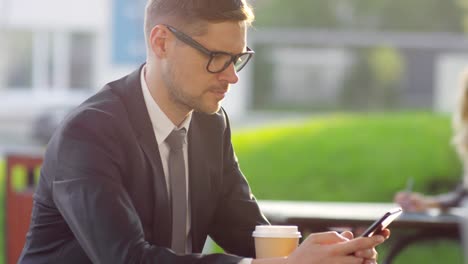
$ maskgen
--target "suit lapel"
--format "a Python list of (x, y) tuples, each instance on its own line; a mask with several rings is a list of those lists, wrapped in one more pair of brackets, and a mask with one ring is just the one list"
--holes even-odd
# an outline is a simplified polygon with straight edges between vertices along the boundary
[[(118, 89), (123, 94), (122, 99), (126, 102), (128, 114), (134, 130), (137, 135), (139, 144), (143, 150), (148, 160), (151, 165), (153, 178), (153, 193), (154, 197), (147, 198), (154, 201), (153, 212), (153, 239), (156, 244), (170, 248), (171, 240), (171, 218), (167, 187), (159, 151), (157, 143), (150, 118), (145, 104), (141, 86), (140, 75), (143, 65), (139, 70), (135, 71), (124, 79), (124, 83)], [(137, 177), (140, 175), (134, 175)]]
[(151, 164), (154, 176), (153, 181), (155, 200), (153, 211), (153, 236), (155, 239), (157, 244), (167, 246), (165, 247), (170, 247), (171, 236), (170, 229), (172, 220), (170, 210), (167, 187), (158, 147), (153, 133), (152, 137), (149, 135), (143, 135), (139, 140), (140, 145), (147, 156)]
[(188, 136), (189, 177), (191, 213), (192, 249), (193, 247), (194, 252), (201, 251), (205, 239), (204, 234), (200, 234), (198, 225), (204, 221), (205, 206), (213, 202), (209, 200), (211, 187), (211, 183), (206, 150), (207, 142), (205, 142), (199, 121), (196, 114), (193, 114)]

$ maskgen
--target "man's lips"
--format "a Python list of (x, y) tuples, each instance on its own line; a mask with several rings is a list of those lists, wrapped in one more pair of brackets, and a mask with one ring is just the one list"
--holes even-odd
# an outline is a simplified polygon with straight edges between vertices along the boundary
[(229, 90), (211, 90), (210, 92), (217, 96), (217, 97), (222, 99), (222, 97), (223, 99), (228, 91)]

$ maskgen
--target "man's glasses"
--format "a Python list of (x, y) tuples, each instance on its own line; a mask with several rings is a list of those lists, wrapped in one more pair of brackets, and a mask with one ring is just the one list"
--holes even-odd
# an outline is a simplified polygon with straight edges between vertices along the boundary
[(248, 47), (246, 52), (234, 55), (230, 53), (226, 52), (218, 51), (211, 51), (193, 39), (189, 36), (179, 31), (173, 27), (168, 25), (165, 25), (178, 39), (208, 56), (209, 56), (209, 60), (206, 67), (207, 71), (211, 73), (218, 73), (224, 71), (232, 62), (234, 65), (235, 71), (238, 72), (246, 65), (255, 52)]

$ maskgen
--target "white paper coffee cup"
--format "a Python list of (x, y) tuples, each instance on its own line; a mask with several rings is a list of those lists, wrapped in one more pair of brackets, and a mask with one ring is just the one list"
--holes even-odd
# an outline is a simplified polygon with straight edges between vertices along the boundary
[(261, 226), (256, 226), (256, 228), (252, 235), (254, 237), (255, 241), (256, 258), (261, 258), (282, 257), (287, 256), (297, 248), (301, 234), (298, 230), (297, 226), (268, 225), (263, 225)]

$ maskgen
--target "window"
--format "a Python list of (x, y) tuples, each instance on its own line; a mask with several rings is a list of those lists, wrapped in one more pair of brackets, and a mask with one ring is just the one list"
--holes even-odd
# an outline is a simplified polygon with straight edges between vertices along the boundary
[(85, 33), (75, 33), (71, 34), (70, 49), (70, 83), (70, 88), (75, 89), (89, 89), (93, 84), (93, 74), (94, 70), (92, 60), (93, 62), (93, 40), (92, 35)]
[(12, 89), (25, 89), (32, 86), (32, 42), (33, 36), (32, 32), (22, 31), (9, 31), (5, 33), (5, 52), (6, 62), (3, 68), (5, 79), (4, 81), (6, 86)]
[(5, 42), (1, 48), (3, 57), (7, 58), (0, 65), (0, 85), (0, 89), (17, 90), (24, 89), (46, 91), (69, 90), (79, 90), (90, 89), (94, 82), (93, 54), (95, 37), (92, 33), (80, 32), (59, 32), (10, 30), (5, 33)]

